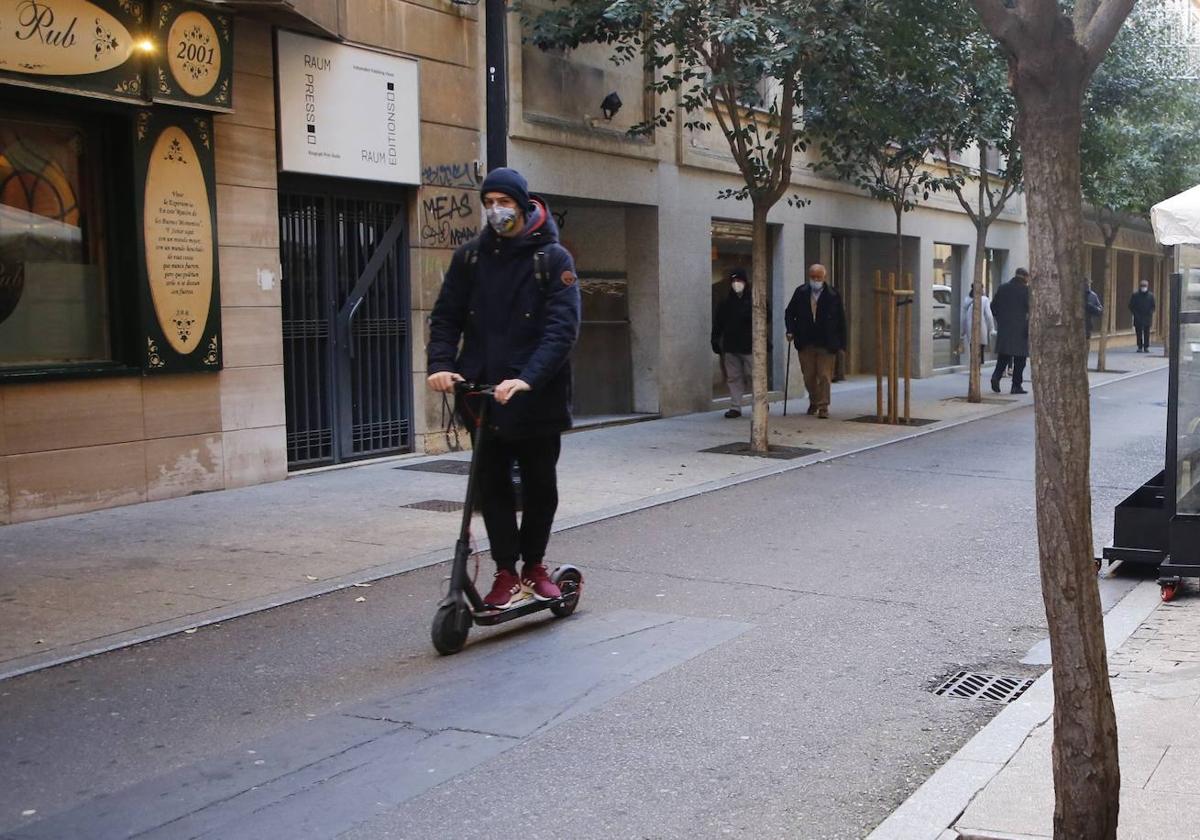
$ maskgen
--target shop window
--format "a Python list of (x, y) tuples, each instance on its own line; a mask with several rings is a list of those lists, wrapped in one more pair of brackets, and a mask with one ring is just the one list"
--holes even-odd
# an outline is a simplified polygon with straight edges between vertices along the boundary
[(106, 189), (105, 142), (103, 121), (63, 120), (32, 115), (5, 116), (0, 117), (0, 374), (111, 364), (115, 360), (110, 280), (113, 263), (105, 227), (105, 201), (129, 190)]

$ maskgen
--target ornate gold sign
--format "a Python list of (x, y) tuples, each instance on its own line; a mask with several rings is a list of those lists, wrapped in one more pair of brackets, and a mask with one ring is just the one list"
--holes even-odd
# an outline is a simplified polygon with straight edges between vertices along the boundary
[(188, 11), (178, 16), (170, 27), (165, 48), (169, 67), (175, 81), (189, 96), (202, 97), (213, 91), (220, 75), (221, 61), (221, 45), (216, 30), (206, 16), (194, 11)]
[(143, 227), (147, 280), (155, 314), (163, 335), (172, 349), (181, 356), (191, 354), (205, 338), (214, 282), (214, 245), (210, 200), (199, 153), (187, 134), (178, 125), (167, 125), (154, 142), (147, 166), (143, 215)]
[(32, 87), (46, 88), (116, 99), (143, 100), (145, 91), (143, 55), (152, 47), (146, 38), (143, 0), (0, 0), (0, 81)]
[(118, 67), (127, 61), (134, 51), (135, 39), (128, 29), (112, 14), (87, 0), (0, 0), (0, 70), (37, 75), (85, 75), (104, 72)]
[(178, 0), (159, 0), (154, 5), (153, 23), (154, 39), (160, 45), (151, 77), (150, 96), (156, 101), (227, 111), (232, 109), (233, 17), (210, 9), (186, 5)]

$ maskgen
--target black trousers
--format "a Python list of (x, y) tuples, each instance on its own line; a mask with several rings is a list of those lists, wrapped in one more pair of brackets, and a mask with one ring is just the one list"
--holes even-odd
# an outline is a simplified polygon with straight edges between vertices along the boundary
[(1138, 349), (1148, 349), (1150, 345), (1150, 334), (1151, 326), (1149, 323), (1142, 325), (1135, 323), (1135, 329), (1137, 337), (1137, 343)]
[[(478, 467), (480, 506), (490, 542), (491, 552), (498, 568), (514, 570), (519, 558), (526, 563), (540, 563), (544, 557), (558, 503), (556, 464), (561, 450), (561, 434), (555, 434), (517, 440), (507, 440), (491, 437), (484, 441)], [(520, 472), (522, 499), (522, 517), (518, 527), (512, 472), (514, 461)]]
[(1027, 360), (1026, 356), (1014, 356), (1006, 354), (998, 354), (995, 368), (991, 380), (998, 388), (1000, 379), (1008, 365), (1012, 363), (1012, 388), (1020, 388), (1023, 384), (1023, 378)]

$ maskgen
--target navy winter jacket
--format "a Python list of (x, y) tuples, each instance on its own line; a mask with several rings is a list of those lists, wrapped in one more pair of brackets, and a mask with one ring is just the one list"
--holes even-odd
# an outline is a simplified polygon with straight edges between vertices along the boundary
[[(558, 229), (544, 201), (536, 196), (523, 233), (515, 238), (503, 238), (487, 227), (478, 237), (455, 251), (431, 315), (427, 362), (428, 373), (457, 372), (469, 381), (494, 385), (513, 377), (529, 383), (531, 391), (518, 394), (505, 406), (491, 406), (492, 431), (505, 438), (520, 438), (560, 432), (571, 427), (571, 377), (569, 355), (579, 335), (581, 302), (573, 258), (558, 241)], [(535, 276), (535, 253), (544, 252), (547, 281), (541, 284)], [(472, 253), (479, 255), (476, 262), (469, 260)]]

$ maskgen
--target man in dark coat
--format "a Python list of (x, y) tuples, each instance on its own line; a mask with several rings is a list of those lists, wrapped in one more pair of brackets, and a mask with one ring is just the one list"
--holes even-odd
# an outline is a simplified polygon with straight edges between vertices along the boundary
[[(571, 372), (568, 359), (579, 333), (581, 301), (572, 256), (559, 244), (557, 227), (544, 200), (529, 193), (525, 178), (512, 169), (495, 169), (484, 180), (481, 191), (487, 225), (481, 234), (455, 252), (431, 315), (427, 356), (428, 384), (435, 392), (452, 393), (456, 380), (495, 385), (488, 440), (478, 464), (483, 516), (497, 570), (492, 589), (483, 601), (490, 607), (505, 608), (528, 597), (548, 601), (560, 596), (558, 588), (549, 578), (543, 560), (558, 501), (556, 470), (562, 432), (570, 427)], [(518, 530), (511, 470), (514, 462), (520, 469), (524, 513)], [(459, 403), (463, 414), (472, 415), (471, 398)], [(516, 574), (517, 559), (524, 560), (520, 578)]]
[(1133, 320), (1137, 338), (1137, 352), (1149, 352), (1150, 334), (1156, 303), (1153, 293), (1149, 291), (1149, 282), (1143, 279), (1139, 285), (1139, 291), (1133, 294), (1129, 302), (1129, 309), (1133, 316)]
[(829, 417), (830, 385), (834, 373), (838, 352), (845, 349), (847, 332), (844, 308), (839, 294), (826, 283), (827, 272), (822, 264), (813, 264), (808, 271), (808, 282), (796, 289), (785, 311), (785, 322), (788, 340), (795, 343), (810, 402), (807, 413), (823, 419)]
[(1084, 299), (1085, 337), (1090, 338), (1095, 328), (1094, 323), (1096, 318), (1103, 314), (1104, 309), (1099, 297), (1092, 287), (1090, 279), (1085, 279)]
[(1018, 267), (1013, 278), (1000, 286), (990, 304), (997, 326), (997, 337), (996, 346), (997, 362), (991, 378), (991, 388), (995, 393), (1000, 393), (1000, 379), (1008, 364), (1012, 363), (1012, 394), (1027, 394), (1023, 386), (1023, 376), (1029, 352), (1029, 312), (1030, 306), (1029, 275), (1026, 269)]
[(741, 268), (735, 268), (729, 275), (730, 291), (714, 315), (711, 342), (713, 352), (720, 355), (731, 399), (731, 408), (724, 413), (726, 418), (740, 418), (743, 399), (752, 376), (752, 302), (747, 280), (747, 272)]

